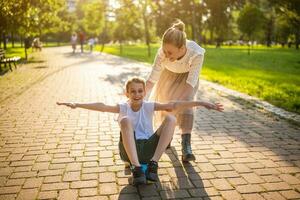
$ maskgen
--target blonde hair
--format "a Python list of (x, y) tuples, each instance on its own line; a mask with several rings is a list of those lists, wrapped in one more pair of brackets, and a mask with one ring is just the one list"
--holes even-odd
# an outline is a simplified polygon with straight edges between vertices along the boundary
[(145, 89), (146, 82), (145, 84), (146, 81), (142, 78), (138, 77), (133, 77), (127, 80), (125, 85), (126, 89), (126, 92), (128, 92), (130, 84), (133, 83), (139, 83), (143, 84), (143, 88)]
[(179, 48), (186, 44), (186, 40), (185, 25), (181, 20), (177, 19), (175, 23), (173, 23), (173, 25), (164, 32), (162, 40), (163, 42), (163, 44), (172, 44), (177, 47)]

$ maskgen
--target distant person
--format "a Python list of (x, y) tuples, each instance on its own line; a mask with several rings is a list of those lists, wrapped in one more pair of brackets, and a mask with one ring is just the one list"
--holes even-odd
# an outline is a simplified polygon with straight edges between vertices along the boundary
[[(150, 97), (151, 100), (160, 102), (181, 101), (181, 100), (188, 101), (193, 101), (198, 90), (199, 80), (199, 76), (202, 66), (204, 57), (205, 49), (199, 46), (196, 42), (186, 39), (185, 24), (179, 20), (164, 32), (162, 40), (162, 45), (157, 52), (151, 73), (146, 83), (146, 92), (150, 92), (153, 87)], [(182, 158), (182, 162), (194, 161), (195, 157), (192, 152), (191, 143), (191, 134), (193, 126), (194, 116), (192, 108), (186, 108), (176, 113), (177, 124), (181, 130)]]
[(72, 46), (73, 52), (74, 54), (76, 50), (77, 40), (77, 34), (75, 33), (73, 33), (71, 37), (71, 44)]
[(91, 54), (93, 52), (93, 48), (95, 44), (95, 40), (92, 36), (88, 41), (88, 42), (90, 49)]
[(81, 53), (85, 52), (84, 51), (83, 47), (84, 49), (85, 36), (83, 32), (82, 31), (79, 33), (79, 37), (81, 48)]
[(32, 43), (32, 52), (34, 49), (37, 50), (42, 51), (42, 44), (39, 38), (40, 37), (36, 37), (36, 39), (35, 37)]

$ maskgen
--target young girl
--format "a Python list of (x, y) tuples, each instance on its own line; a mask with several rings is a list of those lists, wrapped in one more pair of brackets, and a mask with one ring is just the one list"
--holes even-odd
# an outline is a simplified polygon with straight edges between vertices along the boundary
[[(170, 142), (173, 136), (176, 123), (176, 118), (171, 114), (165, 115), (164, 120), (156, 132), (153, 131), (152, 123), (154, 111), (170, 111), (198, 106), (203, 106), (209, 109), (214, 109), (219, 111), (223, 110), (222, 105), (196, 101), (190, 102), (184, 101), (180, 102), (162, 103), (143, 101), (146, 94), (145, 87), (145, 80), (138, 78), (132, 78), (127, 81), (126, 86), (126, 95), (129, 101), (115, 105), (107, 105), (103, 103), (65, 103), (57, 102), (58, 105), (64, 105), (73, 108), (81, 108), (103, 112), (119, 113), (118, 121), (121, 129), (121, 136), (119, 144), (120, 156), (123, 161), (130, 162), (132, 166), (133, 180), (133, 185), (145, 184), (146, 180), (157, 181), (158, 179), (157, 171), (158, 167), (158, 163), (157, 163)], [(141, 163), (147, 163), (148, 166), (145, 174), (141, 167)]]
[[(175, 24), (166, 30), (162, 39), (162, 46), (158, 51), (153, 66), (152, 71), (146, 83), (146, 92), (150, 92), (152, 88), (154, 88), (149, 98), (155, 101), (162, 102), (176, 101), (181, 100), (192, 101), (194, 98), (198, 89), (199, 81), (199, 74), (201, 70), (204, 56), (205, 50), (193, 41), (187, 40), (185, 30), (184, 32), (185, 24), (179, 20)], [(196, 159), (192, 152), (190, 140), (191, 140), (191, 134), (194, 118), (192, 108), (188, 108), (176, 113), (177, 122), (182, 133), (182, 161), (191, 161)]]

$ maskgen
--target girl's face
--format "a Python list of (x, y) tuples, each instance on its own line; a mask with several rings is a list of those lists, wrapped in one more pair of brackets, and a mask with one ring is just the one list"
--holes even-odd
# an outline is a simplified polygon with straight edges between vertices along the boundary
[(137, 83), (133, 82), (129, 84), (128, 91), (126, 91), (126, 95), (132, 103), (137, 104), (142, 103), (142, 102), (144, 98), (146, 93), (145, 90), (144, 85), (141, 83)]
[(186, 51), (186, 47), (184, 44), (183, 46), (179, 48), (175, 46), (172, 44), (171, 44), (165, 43), (167, 44), (163, 44), (162, 48), (164, 53), (167, 59), (168, 57), (169, 61), (173, 62), (178, 59), (185, 55)]

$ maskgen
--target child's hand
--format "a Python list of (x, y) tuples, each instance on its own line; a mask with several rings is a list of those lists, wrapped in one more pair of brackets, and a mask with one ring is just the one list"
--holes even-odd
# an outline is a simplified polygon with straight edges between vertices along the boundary
[(215, 104), (211, 103), (207, 103), (207, 102), (203, 104), (204, 107), (208, 109), (211, 109), (216, 110), (222, 112), (224, 109), (222, 104), (218, 103)]
[(58, 102), (55, 104), (60, 105), (64, 105), (69, 107), (73, 109), (77, 108), (76, 107), (76, 104), (74, 103), (68, 103)]

